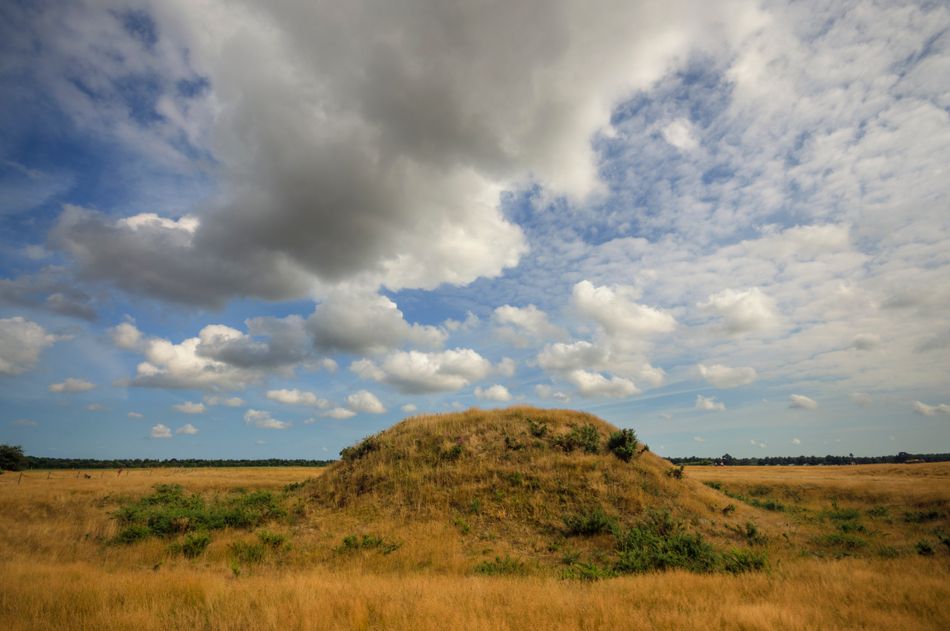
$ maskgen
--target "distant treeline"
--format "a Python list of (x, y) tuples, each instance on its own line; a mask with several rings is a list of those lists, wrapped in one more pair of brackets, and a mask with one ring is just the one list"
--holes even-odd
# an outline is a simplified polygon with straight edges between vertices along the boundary
[(718, 458), (696, 457), (674, 457), (668, 458), (673, 464), (692, 465), (758, 466), (808, 465), (882, 464), (950, 461), (950, 453), (926, 454), (913, 454), (900, 451), (897, 455), (864, 457), (854, 455), (798, 456), (776, 456), (741, 458), (733, 457), (727, 453)]
[(269, 459), (139, 459), (87, 459), (42, 457), (26, 455), (24, 469), (109, 469), (152, 468), (194, 468), (217, 467), (320, 467), (332, 464), (332, 460), (284, 459), (273, 458)]

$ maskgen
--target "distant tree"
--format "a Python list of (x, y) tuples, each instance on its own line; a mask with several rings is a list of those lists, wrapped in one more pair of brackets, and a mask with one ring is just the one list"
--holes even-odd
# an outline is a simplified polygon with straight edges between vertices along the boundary
[(28, 462), (20, 446), (0, 445), (0, 470), (19, 471), (25, 468)]

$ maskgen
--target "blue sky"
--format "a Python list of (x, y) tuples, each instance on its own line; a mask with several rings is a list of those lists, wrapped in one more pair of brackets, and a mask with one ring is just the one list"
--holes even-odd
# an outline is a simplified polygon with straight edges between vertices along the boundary
[(657, 452), (670, 456), (930, 452), (950, 450), (950, 173), (950, 8), (933, 2), (602, 2), (512, 2), (491, 8), (420, 1), (380, 8), (372, 2), (7, 2), (0, 15), (0, 439), (38, 455), (87, 457), (330, 458), (346, 445), (412, 414), (518, 404), (584, 409), (637, 432)]

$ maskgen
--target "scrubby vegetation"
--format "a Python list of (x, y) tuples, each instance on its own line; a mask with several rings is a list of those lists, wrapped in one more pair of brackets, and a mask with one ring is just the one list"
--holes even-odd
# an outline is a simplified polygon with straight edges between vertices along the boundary
[(341, 552), (350, 552), (360, 550), (377, 550), (385, 554), (389, 554), (399, 549), (401, 544), (394, 542), (387, 542), (382, 537), (371, 534), (358, 535), (352, 534), (344, 537), (340, 549)]
[(250, 529), (287, 514), (275, 494), (269, 491), (235, 492), (207, 501), (199, 494), (186, 492), (182, 486), (174, 484), (161, 484), (156, 486), (153, 493), (138, 500), (131, 501), (121, 506), (113, 515), (122, 528), (116, 538), (121, 540), (130, 538), (123, 533), (139, 533), (135, 539), (145, 536), (171, 536), (194, 531), (208, 531), (226, 528)]
[(612, 433), (608, 439), (607, 447), (612, 453), (625, 462), (629, 462), (637, 455), (638, 443), (635, 433), (632, 429), (624, 429), (617, 432)]

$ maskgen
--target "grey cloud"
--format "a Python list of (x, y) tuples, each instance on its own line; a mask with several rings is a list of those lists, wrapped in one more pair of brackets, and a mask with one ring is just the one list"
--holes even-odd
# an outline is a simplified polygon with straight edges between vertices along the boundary
[(396, 304), (386, 297), (374, 294), (356, 293), (335, 293), (318, 305), (307, 322), (307, 328), (312, 335), (316, 347), (323, 352), (338, 352), (364, 354), (384, 352), (400, 346), (406, 341), (430, 348), (439, 348), (447, 337), (445, 332), (434, 327), (408, 323)]
[[(98, 42), (73, 32), (72, 55), (96, 66), (105, 81), (141, 66), (167, 79), (196, 73), (209, 79), (208, 94), (187, 104), (174, 99), (162, 109), (164, 124), (154, 138), (137, 126), (137, 141), (182, 160), (170, 140), (175, 132), (216, 160), (221, 195), (204, 205), (193, 235), (158, 224), (133, 230), (95, 214), (66, 210), (57, 225), (51, 243), (70, 254), (87, 277), (110, 280), (125, 290), (191, 304), (218, 306), (234, 295), (277, 299), (306, 296), (326, 285), (357, 277), (370, 286), (431, 289), (442, 283), (465, 284), (516, 265), (527, 249), (521, 229), (500, 214), (499, 192), (525, 182), (538, 182), (551, 193), (579, 199), (600, 188), (591, 136), (610, 124), (611, 111), (622, 98), (651, 84), (691, 50), (737, 40), (756, 11), (754, 2), (734, 0), (728, 8), (735, 21), (711, 20), (727, 8), (682, 0), (655, 6), (621, 1), (593, 9), (585, 2), (504, 2), (487, 11), (472, 5), (418, 1), (392, 6), (369, 2), (264, 3), (170, 2), (152, 6), (160, 37), (155, 53), (129, 44), (127, 36), (99, 19)], [(101, 50), (120, 49), (120, 66)], [(100, 121), (92, 107), (75, 115)], [(55, 76), (56, 63), (44, 66)]]
[(134, 293), (145, 294), (166, 300), (209, 307), (220, 307), (231, 296), (252, 295), (273, 300), (285, 299), (301, 295), (307, 286), (305, 276), (282, 259), (244, 248), (238, 242), (226, 257), (195, 243), (197, 235), (181, 227), (156, 222), (133, 226), (111, 220), (103, 214), (87, 209), (66, 205), (49, 237), (51, 245), (69, 253), (78, 265), (81, 276), (92, 279), (107, 278), (122, 289)]
[(306, 330), (304, 319), (298, 316), (289, 316), (285, 318), (261, 317), (247, 320), (248, 334), (238, 337), (216, 336), (203, 339), (196, 349), (197, 355), (242, 368), (273, 368), (296, 365), (308, 358), (312, 353), (312, 343)]
[(26, 307), (90, 321), (95, 320), (97, 316), (93, 297), (81, 289), (77, 288), (66, 270), (56, 267), (48, 267), (35, 274), (25, 275), (12, 279), (0, 279), (0, 304)]

